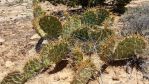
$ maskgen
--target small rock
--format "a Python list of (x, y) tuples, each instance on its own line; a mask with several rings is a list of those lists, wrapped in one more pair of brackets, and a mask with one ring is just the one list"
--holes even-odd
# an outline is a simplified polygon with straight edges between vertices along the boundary
[(116, 81), (119, 81), (119, 79), (120, 78), (116, 77), (111, 78)]
[(0, 37), (0, 45), (2, 45), (5, 41), (6, 40)]
[(41, 37), (37, 34), (35, 34), (30, 38), (31, 40), (40, 38)]
[(8, 68), (14, 65), (14, 63), (10, 61), (6, 61), (5, 66)]

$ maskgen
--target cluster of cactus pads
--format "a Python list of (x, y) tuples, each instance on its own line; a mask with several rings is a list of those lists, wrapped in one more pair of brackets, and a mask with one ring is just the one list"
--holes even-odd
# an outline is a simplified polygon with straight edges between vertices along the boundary
[[(40, 52), (40, 56), (38, 58), (34, 58), (28, 61), (25, 65), (22, 72), (18, 71), (13, 72), (8, 74), (2, 81), (1, 84), (23, 84), (28, 80), (33, 77), (39, 74), (45, 69), (49, 68), (52, 64), (58, 63), (65, 59), (69, 58), (73, 60), (73, 64), (72, 64), (76, 73), (74, 77), (74, 80), (70, 83), (73, 84), (87, 84), (88, 82), (98, 69), (95, 66), (95, 65), (89, 57), (93, 54), (98, 53), (100, 59), (106, 63), (108, 64), (110, 61), (121, 60), (130, 58), (136, 54), (138, 54), (142, 53), (143, 49), (145, 49), (147, 42), (146, 44), (145, 38), (139, 35), (134, 35), (126, 37), (120, 37), (123, 39), (118, 39), (116, 33), (115, 35), (115, 31), (109, 28), (104, 28), (105, 20), (109, 19), (110, 18), (110, 14), (108, 10), (102, 9), (90, 9), (81, 15), (68, 16), (65, 20), (63, 24), (59, 20), (56, 16), (52, 15), (46, 15), (46, 14), (42, 9), (39, 4), (38, 0), (33, 0), (33, 13), (34, 15), (33, 26), (36, 31), (41, 37), (41, 38), (45, 38), (48, 40), (48, 44), (45, 44), (42, 48)], [(101, 1), (102, 2), (106, 0), (87, 0), (96, 3)], [(48, 0), (51, 1), (55, 1), (60, 2), (66, 0)], [(80, 1), (84, 1), (86, 0), (82, 0)]]

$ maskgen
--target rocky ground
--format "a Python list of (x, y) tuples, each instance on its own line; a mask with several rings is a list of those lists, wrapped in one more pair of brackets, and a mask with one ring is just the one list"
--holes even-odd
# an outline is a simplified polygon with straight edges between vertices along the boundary
[[(6, 74), (15, 70), (21, 70), (24, 65), (29, 58), (30, 60), (33, 56), (34, 57), (39, 55), (35, 53), (34, 47), (37, 42), (39, 38), (39, 37), (32, 28), (31, 20), (33, 19), (32, 10), (32, 1), (30, 0), (0, 0), (0, 82)], [(124, 71), (124, 67), (108, 67), (105, 72), (100, 78), (99, 76), (99, 81), (91, 81), (90, 84), (99, 84), (149, 84), (149, 81), (146, 80), (142, 78), (142, 74), (134, 68), (130, 74), (129, 74)], [(60, 72), (50, 75), (46, 72), (37, 76), (38, 77), (33, 78), (26, 83), (27, 84), (70, 84), (70, 81), (72, 81), (74, 72), (70, 69), (66, 68)], [(68, 9), (64, 6), (54, 6), (50, 5), (50, 7), (46, 7), (48, 11), (52, 11), (64, 10)], [(143, 2), (149, 2), (149, 0), (136, 0), (127, 6), (130, 7), (135, 7), (139, 5)], [(44, 5), (49, 5), (49, 3), (43, 3), (44, 8), (46, 6)]]

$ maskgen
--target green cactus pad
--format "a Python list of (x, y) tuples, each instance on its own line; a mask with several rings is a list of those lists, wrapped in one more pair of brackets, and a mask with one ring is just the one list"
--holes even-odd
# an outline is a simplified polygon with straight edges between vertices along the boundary
[(114, 31), (110, 29), (102, 29), (100, 28), (96, 29), (92, 29), (92, 27), (88, 28), (89, 27), (85, 27), (81, 29), (79, 29), (77, 30), (72, 33), (72, 36), (79, 39), (83, 41), (95, 41), (93, 42), (97, 41), (95, 42), (100, 41), (102, 41), (109, 37), (110, 36), (114, 34)]
[(51, 16), (45, 16), (41, 18), (40, 19), (39, 24), (41, 29), (47, 34), (47, 37), (51, 38), (55, 38), (59, 37), (60, 33), (61, 35), (62, 29), (62, 25), (60, 21), (55, 17)]
[(143, 37), (139, 36), (132, 36), (130, 37), (126, 37), (125, 39), (118, 43), (118, 45), (116, 49), (115, 50), (114, 55), (113, 53), (112, 58), (116, 60), (116, 59), (120, 59), (129, 58), (138, 53), (139, 54), (143, 52), (143, 49), (145, 49), (146, 45), (145, 39)]
[(38, 17), (37, 17), (33, 19), (32, 23), (33, 27), (38, 34), (39, 36), (44, 37), (46, 36), (46, 33), (40, 28), (39, 21), (42, 16)]
[(109, 17), (109, 12), (107, 10), (103, 9), (92, 9), (84, 13), (82, 19), (81, 17), (82, 21), (83, 24), (92, 25), (100, 25), (104, 22), (107, 17)]
[(88, 11), (84, 13), (82, 19), (82, 23), (84, 24), (88, 24), (91, 25), (89, 24), (93, 25), (95, 24), (96, 25), (97, 24), (96, 15), (94, 11)]
[(109, 18), (109, 12), (107, 10), (103, 9), (99, 9), (99, 11), (98, 9), (96, 13), (97, 15), (97, 19), (98, 25), (101, 25), (102, 21), (103, 23), (108, 16)]
[(92, 40), (97, 42), (98, 41), (102, 41), (109, 37), (110, 36), (114, 34), (114, 31), (110, 29), (99, 29), (96, 31), (91, 32), (91, 35), (90, 36)]
[(90, 40), (89, 35), (89, 29), (85, 27), (86, 28), (79, 29), (75, 31), (72, 33), (72, 37), (77, 38), (83, 41), (87, 41)]
[(93, 75), (95, 71), (95, 68), (93, 64), (88, 60), (84, 61), (86, 62), (81, 62), (79, 66), (77, 67), (76, 74), (74, 78), (74, 79), (71, 84), (87, 84), (87, 83), (91, 78)]
[(59, 44), (54, 46), (49, 52), (49, 59), (55, 63), (56, 63), (60, 61), (65, 58), (68, 53), (69, 53), (68, 44), (66, 43), (61, 43)]
[(62, 36), (64, 39), (71, 38), (71, 35), (73, 32), (74, 31), (81, 28), (82, 24), (81, 26), (81, 21), (79, 17), (75, 16), (71, 16), (73, 17), (70, 17), (67, 19), (65, 25), (64, 23), (63, 33), (62, 31)]
[(114, 50), (116, 42), (116, 38), (113, 36), (111, 36), (111, 37), (105, 40), (100, 46), (101, 47), (97, 49), (99, 54), (100, 59), (105, 62), (107, 63), (111, 61), (112, 59), (112, 57)]
[(51, 58), (50, 60), (48, 56), (50, 53), (49, 51), (52, 47), (52, 45), (48, 44), (46, 46), (45, 44), (40, 53), (40, 55), (42, 63), (45, 68), (48, 67), (50, 67), (48, 66), (54, 62), (51, 62)]
[(18, 71), (14, 71), (16, 72), (12, 72), (8, 74), (6, 75), (8, 76), (4, 77), (4, 78), (0, 84), (24, 84), (26, 82), (26, 78), (25, 78), (24, 74), (23, 74)]
[(119, 42), (116, 38), (112, 37), (106, 40), (105, 43), (102, 44), (99, 51), (100, 54), (99, 55), (101, 59), (102, 60), (106, 62), (114, 61), (119, 60), (123, 60), (131, 58), (135, 55), (137, 54), (141, 54), (143, 52), (143, 48), (144, 50), (146, 46), (146, 42), (144, 38), (143, 37), (134, 35), (134, 36), (127, 37), (123, 40)]
[(72, 51), (72, 55), (75, 63), (77, 64), (80, 63), (83, 59), (83, 54), (80, 48), (74, 48)]
[(28, 79), (38, 74), (43, 68), (43, 67), (42, 63), (40, 59), (35, 58), (31, 60), (28, 61), (30, 62), (27, 62), (23, 69), (25, 74), (27, 78)]

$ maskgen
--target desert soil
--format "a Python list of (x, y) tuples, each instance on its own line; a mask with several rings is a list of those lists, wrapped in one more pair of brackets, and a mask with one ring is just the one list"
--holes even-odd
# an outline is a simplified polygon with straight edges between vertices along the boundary
[[(32, 29), (32, 25), (31, 20), (33, 19), (32, 10), (32, 1), (30, 0), (0, 0), (0, 81), (9, 73), (16, 70), (20, 70), (21, 71), (23, 67), (26, 62), (27, 61), (32, 58), (38, 56), (38, 54), (36, 53), (34, 48), (36, 44), (40, 37), (35, 33), (34, 29)], [(90, 84), (99, 84), (100, 80), (100, 84), (149, 84), (149, 81), (146, 80), (142, 78), (142, 74), (134, 68), (130, 74), (126, 73), (124, 69), (126, 67), (109, 67), (106, 69), (106, 73), (102, 74), (98, 81), (91, 81)], [(50, 75), (46, 72), (35, 77), (30, 80), (26, 83), (24, 84), (70, 84), (70, 80), (71, 82), (75, 73), (71, 70), (72, 69), (66, 68), (61, 71), (57, 73)], [(64, 10), (68, 9), (64, 6), (52, 6), (51, 4), (47, 3), (43, 3), (43, 7), (44, 5), (48, 5), (50, 6), (46, 7), (48, 11), (53, 11)], [(136, 0), (134, 1), (128, 5), (134, 7), (139, 5), (143, 2), (148, 1), (149, 4), (149, 0)]]

